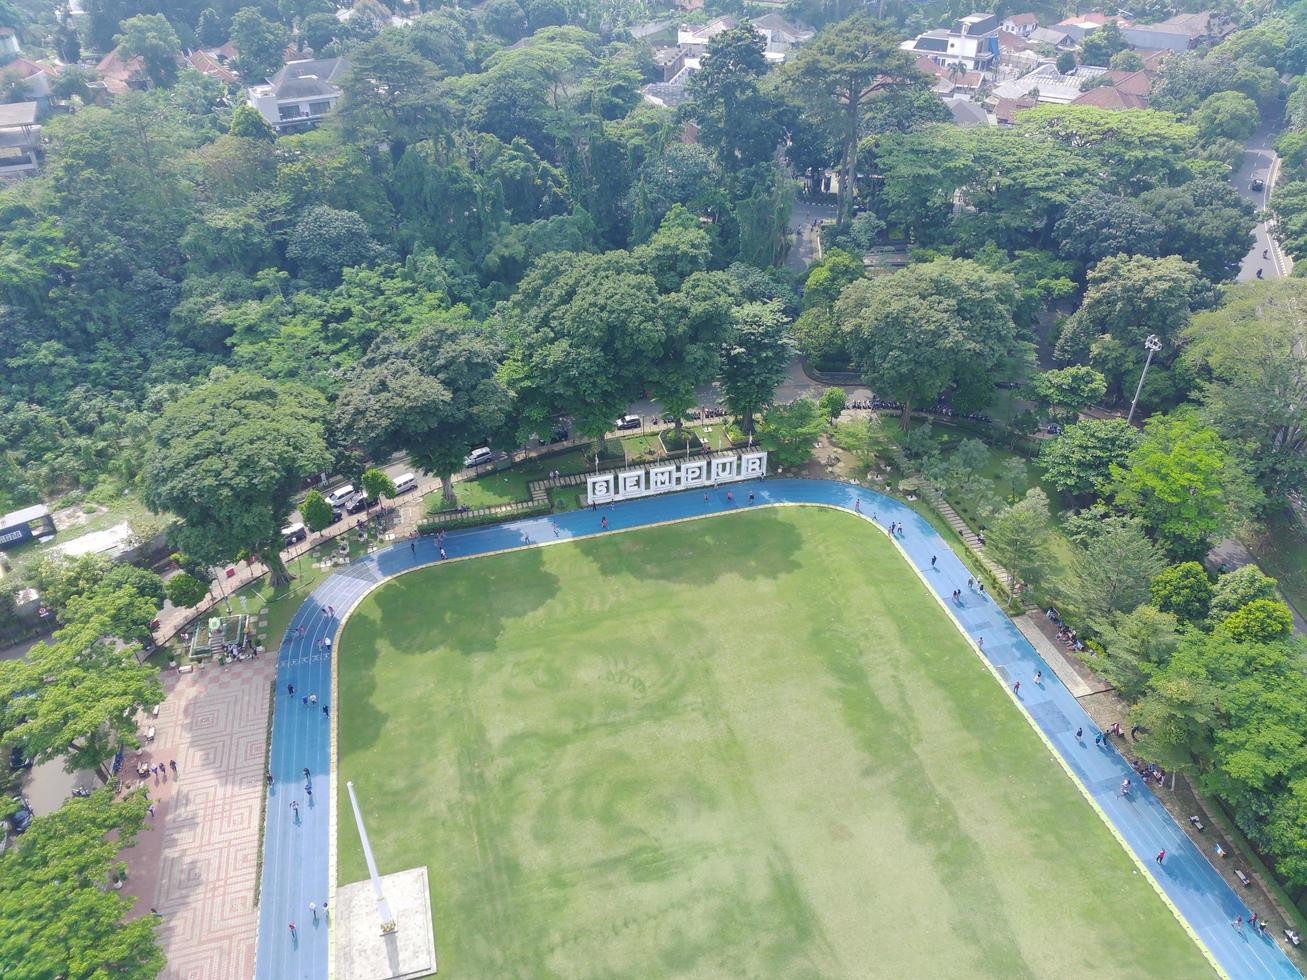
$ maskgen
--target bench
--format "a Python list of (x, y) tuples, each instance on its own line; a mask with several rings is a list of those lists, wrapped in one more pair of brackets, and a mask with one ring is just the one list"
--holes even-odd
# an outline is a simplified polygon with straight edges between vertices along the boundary
[(1188, 818), (1189, 822), (1200, 832), (1204, 831), (1204, 826), (1197, 815), (1193, 815)]
[(188, 674), (193, 672), (194, 666), (190, 664), (186, 664), (178, 668), (178, 672), (182, 674)]
[(1250, 887), (1252, 883), (1251, 879), (1244, 871), (1237, 869), (1234, 871), (1235, 875), (1244, 887)]

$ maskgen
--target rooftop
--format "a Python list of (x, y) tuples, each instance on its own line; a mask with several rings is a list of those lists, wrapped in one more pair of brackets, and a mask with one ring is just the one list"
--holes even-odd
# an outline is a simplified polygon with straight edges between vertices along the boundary
[(4, 104), (0, 104), (0, 128), (29, 126), (35, 123), (37, 112), (37, 104), (34, 100)]
[(0, 531), (26, 523), (32, 520), (50, 515), (49, 508), (42, 504), (33, 505), (11, 512), (0, 517)]

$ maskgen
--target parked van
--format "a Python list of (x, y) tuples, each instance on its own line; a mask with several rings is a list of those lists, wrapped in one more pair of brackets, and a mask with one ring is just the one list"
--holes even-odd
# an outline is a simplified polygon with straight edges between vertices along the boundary
[(465, 467), (474, 467), (493, 461), (494, 455), (489, 447), (481, 447), (475, 449), (465, 458), (464, 463)]
[(408, 492), (417, 488), (417, 480), (414, 474), (410, 473), (405, 473), (398, 476), (393, 480), (396, 496)]
[(334, 508), (339, 508), (350, 498), (354, 495), (356, 491), (352, 484), (346, 484), (331, 491), (325, 498), (327, 503)]
[(307, 538), (307, 530), (304, 524), (297, 522), (282, 528), (280, 532), (283, 538), (284, 546), (288, 547)]

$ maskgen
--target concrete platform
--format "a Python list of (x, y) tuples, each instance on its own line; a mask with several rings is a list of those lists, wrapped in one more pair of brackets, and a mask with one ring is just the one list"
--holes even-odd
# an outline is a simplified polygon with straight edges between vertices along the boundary
[(423, 866), (382, 877), (382, 887), (397, 922), (396, 932), (382, 936), (374, 891), (368, 879), (338, 888), (333, 911), (336, 976), (340, 980), (408, 980), (435, 975), (437, 967), (429, 894), (427, 867)]

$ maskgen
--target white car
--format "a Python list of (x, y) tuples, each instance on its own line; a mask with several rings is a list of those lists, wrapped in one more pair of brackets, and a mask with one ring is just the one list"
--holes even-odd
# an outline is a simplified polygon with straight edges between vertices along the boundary
[(464, 462), (465, 467), (475, 467), (492, 461), (494, 456), (492, 450), (487, 447), (481, 447), (473, 450), (465, 459)]
[(304, 524), (297, 522), (282, 528), (281, 533), (285, 546), (289, 546), (297, 542), (307, 539), (307, 529)]
[(326, 495), (325, 499), (328, 504), (334, 508), (339, 508), (354, 495), (356, 491), (352, 484), (346, 484), (337, 488)]
[(615, 426), (616, 430), (621, 430), (636, 429), (641, 427), (641, 417), (638, 415), (629, 414), (616, 419)]

